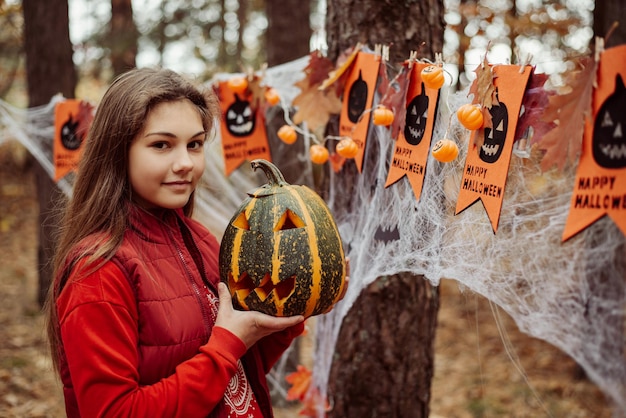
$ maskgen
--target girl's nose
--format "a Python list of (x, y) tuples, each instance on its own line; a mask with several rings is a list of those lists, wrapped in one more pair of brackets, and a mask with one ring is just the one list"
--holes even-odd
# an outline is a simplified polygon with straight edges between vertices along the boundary
[(193, 169), (194, 163), (188, 152), (186, 148), (185, 149), (177, 153), (174, 161), (173, 168), (175, 172), (185, 171), (189, 171)]

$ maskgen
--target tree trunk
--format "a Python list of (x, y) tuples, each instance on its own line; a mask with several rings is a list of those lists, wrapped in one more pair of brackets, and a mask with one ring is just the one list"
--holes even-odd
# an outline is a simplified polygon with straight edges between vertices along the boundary
[(338, 351), (329, 377), (333, 407), (330, 417), (428, 417), (431, 381), (434, 374), (434, 355), (433, 346), (436, 324), (436, 315), (439, 305), (437, 288), (432, 287), (421, 277), (404, 273), (393, 276), (379, 278), (363, 291), (357, 302), (344, 320), (338, 339)]
[[(593, 30), (596, 37), (605, 37), (612, 29), (612, 32), (606, 42), (605, 47), (610, 47), (626, 43), (626, 27), (624, 24), (624, 19), (626, 16), (626, 11), (622, 0), (604, 0), (604, 1), (595, 1)], [(612, 28), (615, 23), (620, 23), (616, 27)]]
[[(439, 301), (438, 289), (432, 286), (423, 276), (401, 273), (389, 277), (379, 278), (360, 294), (344, 320), (338, 338), (335, 358), (331, 367), (328, 392), (334, 409), (328, 415), (334, 417), (402, 417), (421, 418), (429, 415), (431, 381), (434, 373), (434, 343)], [(340, 53), (360, 42), (372, 48), (376, 44), (390, 45), (390, 64), (404, 62), (412, 51), (418, 51), (418, 58), (434, 59), (434, 54), (442, 51), (444, 24), (443, 17), (444, 9), (443, 0), (381, 2), (374, 0), (328, 0), (326, 25), (329, 58), (336, 59)], [(342, 190), (352, 190), (357, 171), (347, 164), (339, 177)], [(336, 204), (338, 210), (351, 211), (350, 195), (346, 192), (345, 201)]]
[[(29, 106), (33, 107), (47, 104), (55, 94), (60, 93), (65, 97), (73, 98), (77, 79), (72, 57), (72, 47), (69, 36), (69, 20), (67, 0), (23, 0), (22, 4), (24, 16), (24, 39), (29, 102)], [(58, 220), (53, 208), (58, 202), (61, 192), (42, 167), (36, 164), (37, 195), (39, 203), (39, 224), (38, 262), (39, 281), (38, 302), (43, 305), (52, 276), (51, 261), (53, 253), (53, 237)], [(52, 138), (50, 138), (49, 149), (51, 156)]]
[(138, 48), (138, 38), (139, 34), (133, 19), (133, 12), (131, 0), (111, 0), (111, 18), (107, 43), (110, 49), (110, 58), (113, 71), (113, 76), (115, 77), (135, 67)]
[(294, 0), (267, 0), (266, 5), (266, 9), (268, 21), (267, 38), (267, 58), (269, 67), (275, 66), (307, 55), (310, 51), (310, 40), (312, 32), (309, 20), (310, 18), (310, 1)]

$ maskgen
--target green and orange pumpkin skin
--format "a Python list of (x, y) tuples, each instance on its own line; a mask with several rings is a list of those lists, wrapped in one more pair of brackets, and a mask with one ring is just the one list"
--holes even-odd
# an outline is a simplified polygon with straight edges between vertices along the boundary
[(269, 179), (268, 183), (249, 193), (228, 224), (221, 242), (219, 258), (221, 280), (228, 285), (235, 306), (245, 310), (254, 310), (275, 316), (302, 315), (306, 318), (326, 312), (337, 302), (345, 286), (346, 264), (342, 242), (335, 222), (327, 206), (321, 197), (307, 186), (287, 184), (276, 166), (265, 160), (255, 160), (250, 163), (254, 169), (261, 168)]

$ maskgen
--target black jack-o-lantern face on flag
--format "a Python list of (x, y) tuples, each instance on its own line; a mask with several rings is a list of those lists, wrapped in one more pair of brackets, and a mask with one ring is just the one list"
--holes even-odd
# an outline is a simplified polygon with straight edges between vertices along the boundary
[(479, 154), (480, 159), (487, 163), (493, 163), (497, 161), (502, 153), (508, 129), (508, 120), (509, 118), (507, 108), (504, 103), (500, 102), (498, 105), (494, 105), (489, 109), (492, 119), (492, 128), (488, 127), (484, 129), (484, 142), (480, 149)]
[(616, 75), (615, 89), (613, 93), (607, 97), (597, 112), (594, 126), (592, 144), (592, 154), (594, 159), (598, 165), (604, 168), (617, 169), (626, 167), (626, 138), (623, 130), (625, 126), (626, 116), (626, 88), (620, 74)]
[(225, 124), (230, 134), (237, 137), (243, 137), (251, 135), (255, 127), (255, 113), (251, 106), (249, 101), (245, 100), (241, 100), (237, 94), (234, 94), (235, 100), (227, 109), (225, 117)]
[(74, 121), (73, 117), (70, 113), (67, 121), (62, 125), (60, 133), (61, 144), (68, 150), (77, 150), (81, 145), (83, 141), (83, 135), (78, 133), (79, 121)]
[(412, 145), (418, 145), (422, 140), (426, 131), (427, 122), (428, 120), (429, 98), (425, 92), (424, 84), (422, 82), (421, 87), (421, 93), (413, 98), (406, 108), (406, 117), (404, 131), (404, 135), (407, 142)]
[(353, 83), (349, 91), (348, 102), (348, 113), (347, 111), (348, 119), (353, 123), (357, 123), (361, 115), (366, 108), (368, 96), (368, 86), (366, 82), (362, 77), (360, 70), (359, 73), (359, 77)]

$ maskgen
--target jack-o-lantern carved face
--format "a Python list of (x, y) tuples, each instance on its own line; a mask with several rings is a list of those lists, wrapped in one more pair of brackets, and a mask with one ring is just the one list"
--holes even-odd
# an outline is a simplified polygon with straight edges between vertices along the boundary
[(349, 91), (347, 109), (348, 119), (353, 123), (357, 123), (361, 115), (366, 108), (368, 95), (368, 85), (362, 78), (361, 72), (360, 70), (358, 79), (354, 81)]
[(404, 135), (407, 142), (412, 145), (418, 145), (422, 140), (425, 134), (428, 117), (429, 98), (425, 92), (424, 84), (422, 83), (421, 93), (413, 98), (406, 108), (406, 114), (404, 131)]
[(276, 316), (302, 315), (306, 317), (323, 313), (336, 302), (344, 285), (346, 267), (342, 243), (335, 223), (324, 201), (313, 191), (305, 186), (297, 186), (286, 183), (277, 168), (265, 160), (254, 160), (252, 165), (263, 169), (271, 182), (250, 193), (228, 225), (221, 243), (219, 260), (221, 280), (227, 283), (236, 306), (248, 310), (255, 310)]
[(69, 115), (68, 120), (62, 125), (60, 133), (61, 142), (64, 147), (69, 150), (74, 150), (78, 149), (81, 145), (84, 139), (82, 135), (78, 134), (78, 129), (79, 121), (74, 122), (72, 115)]
[(508, 128), (508, 112), (504, 103), (501, 102), (497, 105), (493, 105), (489, 111), (491, 115), (493, 128), (484, 128), (484, 142), (479, 151), (479, 156), (481, 160), (487, 163), (493, 163), (498, 160), (503, 150)]
[(626, 126), (626, 88), (620, 74), (616, 75), (616, 83), (614, 92), (608, 96), (599, 109), (596, 115), (592, 140), (592, 149), (593, 157), (597, 164), (602, 167), (612, 169), (617, 169), (626, 167), (626, 139), (623, 130)]
[(235, 94), (235, 102), (228, 107), (225, 115), (226, 119), (225, 121), (227, 129), (231, 135), (238, 137), (242, 137), (251, 135), (255, 127), (255, 113), (251, 106), (249, 101), (241, 100), (237, 94)]

